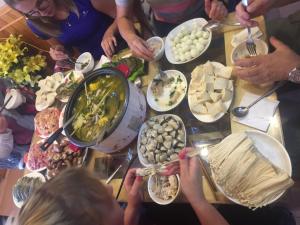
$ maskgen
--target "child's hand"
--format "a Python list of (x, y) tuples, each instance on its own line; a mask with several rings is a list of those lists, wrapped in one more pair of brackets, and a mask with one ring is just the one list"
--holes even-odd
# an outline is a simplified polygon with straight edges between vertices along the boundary
[(180, 175), (182, 191), (190, 203), (201, 201), (205, 200), (203, 193), (202, 186), (202, 175), (200, 171), (200, 167), (199, 160), (196, 156), (191, 158), (187, 157), (187, 153), (190, 149), (186, 148), (179, 153), (180, 163)]
[(209, 18), (213, 20), (221, 20), (225, 18), (227, 16), (228, 12), (227, 8), (225, 6), (222, 1), (216, 0), (205, 0), (205, 11)]
[(138, 208), (141, 203), (142, 199), (142, 191), (141, 189), (143, 181), (143, 178), (139, 176), (136, 176), (136, 169), (130, 169), (127, 174), (125, 178), (124, 184), (128, 199), (128, 207)]

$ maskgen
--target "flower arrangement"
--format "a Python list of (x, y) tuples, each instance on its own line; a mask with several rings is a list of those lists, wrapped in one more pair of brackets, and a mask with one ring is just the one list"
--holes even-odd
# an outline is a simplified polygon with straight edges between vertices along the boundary
[(29, 50), (26, 45), (21, 39), (21, 35), (17, 36), (11, 35), (9, 37), (0, 43), (0, 77), (5, 78), (12, 79), (13, 83), (19, 86), (29, 86), (34, 87), (37, 83), (41, 76), (39, 73), (46, 67), (46, 57), (42, 55), (38, 54), (34, 55), (33, 54), (29, 54)]

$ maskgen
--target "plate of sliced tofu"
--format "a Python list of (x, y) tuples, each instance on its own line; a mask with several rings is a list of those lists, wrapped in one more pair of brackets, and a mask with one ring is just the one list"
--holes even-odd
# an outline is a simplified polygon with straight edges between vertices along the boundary
[(228, 110), (232, 102), (234, 94), (233, 80), (229, 79), (231, 78), (232, 69), (231, 67), (227, 67), (220, 63), (207, 61), (206, 63), (198, 66), (193, 70), (191, 75), (191, 79), (188, 92), (188, 99), (189, 107), (192, 113), (199, 121), (207, 123), (211, 123), (216, 121), (223, 117)]

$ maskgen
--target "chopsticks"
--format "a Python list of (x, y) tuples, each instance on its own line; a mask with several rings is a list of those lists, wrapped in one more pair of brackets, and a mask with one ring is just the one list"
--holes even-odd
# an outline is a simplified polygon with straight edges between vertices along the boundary
[(0, 114), (6, 106), (12, 98), (12, 97), (11, 95), (1, 108), (0, 110)]

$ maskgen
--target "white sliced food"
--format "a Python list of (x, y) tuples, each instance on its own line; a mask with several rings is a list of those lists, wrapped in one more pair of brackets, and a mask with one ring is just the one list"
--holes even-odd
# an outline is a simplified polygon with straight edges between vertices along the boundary
[(214, 83), (206, 83), (206, 91), (209, 93), (214, 93), (215, 88), (214, 87)]
[(207, 108), (208, 114), (209, 114), (213, 117), (214, 117), (222, 111), (218, 108), (220, 107), (217, 107), (216, 103), (214, 103), (206, 102), (205, 104)]
[(215, 75), (218, 77), (224, 78), (226, 79), (230, 79), (231, 77), (232, 71), (232, 67), (226, 67), (219, 69), (215, 69)]
[[(219, 100), (223, 97), (221, 93), (211, 92), (209, 92), (210, 98), (211, 98), (213, 102), (217, 102)], [(225, 89), (224, 89), (222, 90), (227, 90)]]
[(193, 112), (199, 114), (207, 114), (208, 112), (206, 106), (203, 104), (197, 104), (195, 105), (194, 105), (191, 107)]
[(225, 88), (227, 88), (228, 83), (228, 79), (220, 78), (221, 77), (215, 79), (214, 88), (216, 90), (221, 90)]
[(197, 95), (198, 103), (203, 103), (207, 101), (211, 100), (211, 98), (209, 94), (205, 91), (201, 92), (198, 92)]
[(44, 110), (45, 109), (54, 103), (56, 95), (56, 93), (50, 93), (46, 94), (38, 95), (36, 99), (36, 103), (35, 105), (37, 110), (40, 111)]
[(231, 80), (228, 81), (227, 89), (229, 90), (233, 90), (233, 81)]
[(210, 75), (210, 76), (214, 76), (214, 68), (211, 62), (209, 61), (207, 61), (203, 66), (203, 74)]
[(227, 89), (223, 89), (221, 93), (222, 97), (222, 100), (225, 101), (229, 101), (232, 97), (232, 91)]

